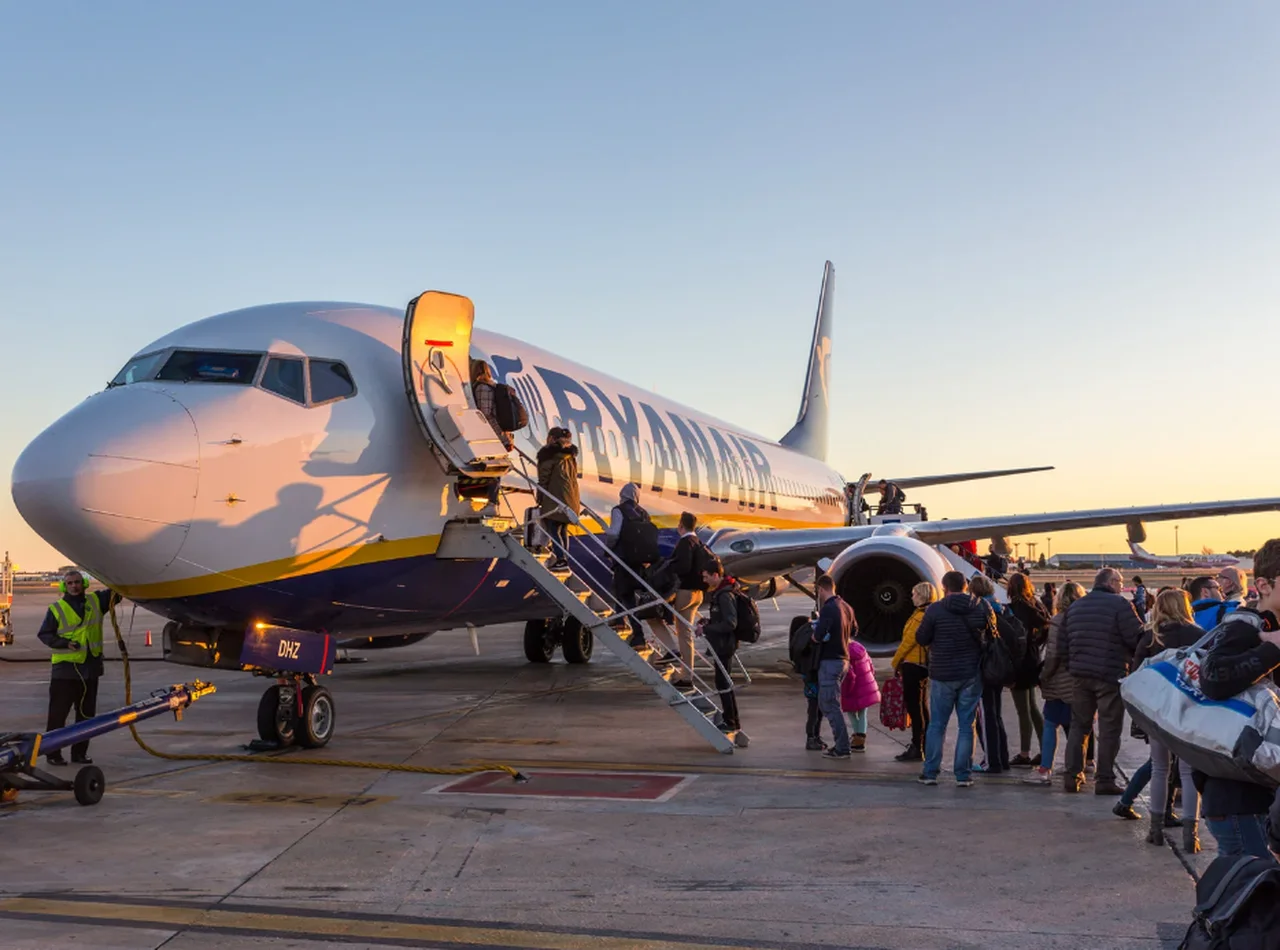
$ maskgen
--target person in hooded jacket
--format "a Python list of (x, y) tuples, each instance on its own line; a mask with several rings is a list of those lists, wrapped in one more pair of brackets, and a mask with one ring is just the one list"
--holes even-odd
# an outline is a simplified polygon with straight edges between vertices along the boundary
[[(1168, 589), (1159, 594), (1144, 636), (1134, 656), (1133, 668), (1137, 669), (1147, 659), (1168, 649), (1180, 649), (1193, 646), (1206, 632), (1193, 623), (1190, 598), (1186, 590)], [(1151, 810), (1150, 829), (1146, 840), (1151, 844), (1163, 845), (1169, 793), (1170, 751), (1156, 735), (1148, 735), (1152, 768), (1149, 790)], [(1200, 849), (1198, 834), (1198, 800), (1190, 765), (1179, 760), (1183, 791), (1182, 810), (1183, 853), (1197, 853)]]
[(926, 737), (925, 763), (917, 781), (925, 785), (936, 785), (940, 770), (946, 727), (954, 710), (957, 718), (957, 738), (954, 756), (954, 771), (958, 787), (967, 788), (973, 786), (972, 773), (974, 718), (982, 696), (980, 668), (983, 646), (995, 632), (995, 620), (989, 608), (978, 598), (966, 592), (967, 580), (959, 571), (949, 571), (941, 578), (945, 597), (927, 608), (916, 634), (917, 642), (929, 649), (929, 666), (931, 718)]
[(539, 493), (539, 504), (543, 525), (559, 549), (555, 560), (547, 566), (556, 570), (567, 566), (569, 524), (581, 509), (577, 447), (573, 445), (570, 431), (562, 427), (551, 427), (546, 444), (538, 450), (537, 459), (538, 484), (544, 491)]
[(881, 701), (881, 695), (871, 658), (864, 647), (855, 638), (848, 642), (849, 670), (840, 685), (840, 696), (841, 710), (847, 715), (851, 739), (851, 752), (865, 753), (868, 724), (868, 709)]
[[(987, 758), (987, 773), (994, 774), (1009, 771), (1012, 764), (1009, 755), (1007, 733), (1003, 718), (1003, 685), (992, 686), (984, 684), (981, 705), (982, 732), (980, 736)], [(976, 575), (969, 582), (969, 592), (982, 600), (995, 619), (1007, 608), (995, 599), (995, 586), (991, 579), (984, 575)]]
[(1022, 768), (1039, 765), (1039, 754), (1033, 759), (1030, 754), (1032, 736), (1039, 740), (1044, 731), (1044, 722), (1034, 693), (1039, 680), (1042, 655), (1048, 634), (1050, 617), (1036, 597), (1033, 585), (1029, 577), (1021, 572), (1010, 575), (1007, 587), (1009, 598), (1008, 608), (1019, 621), (1027, 633), (1027, 643), (1021, 666), (1017, 671), (1011, 693), (1018, 719), (1020, 752), (1009, 761), (1012, 766)]
[(713, 555), (696, 533), (697, 521), (695, 515), (689, 512), (682, 512), (677, 529), (678, 539), (671, 556), (671, 569), (679, 580), (673, 607), (675, 614), (682, 618), (683, 623), (677, 623), (677, 634), (682, 643), (685, 663), (692, 671), (695, 656), (694, 633), (694, 624), (705, 594), (706, 586), (702, 578), (702, 572), (711, 561)]
[(911, 595), (915, 609), (904, 625), (902, 639), (891, 661), (894, 673), (902, 677), (905, 708), (910, 719), (911, 743), (904, 752), (895, 757), (896, 761), (919, 762), (923, 760), (926, 735), (929, 722), (928, 687), (928, 650), (917, 642), (916, 634), (928, 606), (938, 600), (938, 590), (931, 582), (920, 582), (913, 587)]
[(1039, 683), (1044, 703), (1042, 715), (1043, 728), (1041, 733), (1039, 764), (1023, 781), (1027, 784), (1047, 786), (1051, 783), (1058, 738), (1056, 733), (1061, 729), (1065, 739), (1069, 733), (1071, 722), (1071, 705), (1074, 688), (1074, 679), (1068, 670), (1060, 647), (1066, 614), (1071, 604), (1086, 594), (1083, 587), (1075, 582), (1065, 582), (1059, 592), (1055, 613), (1051, 619), (1046, 641)]

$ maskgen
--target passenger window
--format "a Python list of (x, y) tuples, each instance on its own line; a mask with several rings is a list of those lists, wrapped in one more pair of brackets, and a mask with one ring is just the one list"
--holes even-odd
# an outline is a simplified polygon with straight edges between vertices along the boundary
[(168, 359), (156, 378), (168, 381), (226, 383), (246, 385), (252, 384), (262, 359), (263, 354), (230, 353), (210, 351), (177, 350)]
[(269, 359), (260, 384), (262, 388), (302, 405), (306, 404), (304, 365), (301, 359), (273, 357)]
[(310, 393), (310, 402), (314, 405), (349, 397), (355, 393), (355, 386), (349, 371), (343, 363), (336, 361), (311, 359), (309, 363)]

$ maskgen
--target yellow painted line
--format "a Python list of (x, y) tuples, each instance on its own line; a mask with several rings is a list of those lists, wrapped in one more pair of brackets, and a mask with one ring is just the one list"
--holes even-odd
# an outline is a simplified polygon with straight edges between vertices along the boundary
[(98, 902), (19, 897), (0, 899), (0, 914), (37, 915), (46, 917), (135, 924), (140, 927), (180, 930), (191, 928), (216, 931), (236, 931), (301, 937), (391, 940), (428, 944), (447, 943), (464, 946), (518, 948), (522, 950), (748, 950), (724, 944), (708, 944), (643, 937), (609, 936), (586, 933), (556, 933), (532, 928), (523, 930), (464, 925), (303, 916), (277, 912), (256, 912), (220, 908), (200, 909), (158, 904)]

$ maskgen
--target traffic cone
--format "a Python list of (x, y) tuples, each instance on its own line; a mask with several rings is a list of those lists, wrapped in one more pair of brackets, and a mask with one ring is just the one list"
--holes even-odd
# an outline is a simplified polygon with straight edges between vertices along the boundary
[(145, 642), (145, 646), (150, 647), (152, 646), (152, 633), (150, 629), (146, 630)]

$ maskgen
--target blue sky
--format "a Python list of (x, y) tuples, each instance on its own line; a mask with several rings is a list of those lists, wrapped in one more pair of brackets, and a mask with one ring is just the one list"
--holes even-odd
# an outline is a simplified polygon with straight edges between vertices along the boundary
[[(166, 5), (114, 2), (6, 5), (0, 30), (0, 396), (0, 469), (43, 427), (109, 378), (132, 353), (174, 326), (216, 312), (273, 300), (332, 298), (398, 305), (429, 286), (472, 295), (481, 325), (530, 340), (764, 433), (782, 434), (796, 410), (823, 260), (838, 267), (834, 463), (849, 477), (1055, 463), (1057, 473), (918, 493), (937, 516), (1280, 494), (1269, 383), (1280, 309), (1280, 136), (1274, 115), (1280, 77), (1280, 10), (1267, 3), (998, 4), (240, 3)], [(1280, 532), (1280, 514), (1182, 524), (1181, 548), (1251, 546)], [(34, 566), (58, 561), (21, 523), (6, 493), (0, 499), (0, 543)], [(1054, 550), (1121, 548), (1121, 529), (1054, 538)], [(1152, 526), (1152, 549), (1173, 550), (1173, 529)]]

